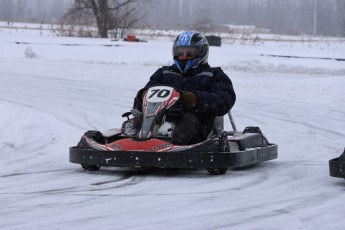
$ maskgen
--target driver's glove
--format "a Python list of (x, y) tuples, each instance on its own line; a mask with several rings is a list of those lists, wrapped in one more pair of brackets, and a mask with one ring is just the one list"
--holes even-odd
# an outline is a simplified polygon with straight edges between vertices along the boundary
[(195, 93), (191, 92), (184, 92), (186, 93), (182, 93), (182, 96), (181, 94), (180, 99), (182, 103), (185, 107), (189, 109), (194, 108), (197, 104), (197, 95)]

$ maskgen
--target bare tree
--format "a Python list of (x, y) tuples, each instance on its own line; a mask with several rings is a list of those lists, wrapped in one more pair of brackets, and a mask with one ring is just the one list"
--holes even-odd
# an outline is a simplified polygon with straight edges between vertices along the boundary
[[(141, 5), (137, 2), (132, 0), (132, 4), (126, 4), (122, 6), (121, 5), (121, 10), (117, 10), (113, 12), (115, 13), (110, 15), (111, 17), (110, 24), (108, 28), (114, 31), (114, 34), (116, 38), (120, 33), (121, 38), (122, 37), (123, 37), (126, 31), (134, 26), (138, 22), (143, 19), (143, 18), (145, 14), (144, 13), (138, 14), (138, 9), (141, 9)], [(114, 6), (113, 10), (114, 9), (119, 6)]]
[(340, 23), (341, 32), (342, 36), (345, 36), (345, 1), (343, 0), (337, 0), (336, 3), (337, 8), (338, 6), (339, 12), (338, 10), (339, 15), (338, 15)]
[(14, 11), (15, 15), (15, 21), (19, 21), (22, 20), (23, 16), (25, 13), (27, 9), (27, 2), (24, 0), (17, 0), (15, 3), (15, 8), (14, 6), (15, 13)]
[(14, 12), (13, 14), (13, 3), (12, 1), (4, 0), (0, 0), (0, 20), (9, 21), (7, 22), (13, 21), (14, 17), (13, 19)]
[(115, 31), (116, 36), (121, 29), (121, 36), (123, 36), (124, 31), (130, 28), (137, 22), (143, 18), (143, 14), (137, 11), (145, 1), (135, 0), (76, 0), (73, 6), (64, 17), (71, 19), (75, 21), (79, 24), (92, 23), (96, 23), (98, 30), (99, 36), (102, 38), (108, 38), (108, 31), (111, 30)]

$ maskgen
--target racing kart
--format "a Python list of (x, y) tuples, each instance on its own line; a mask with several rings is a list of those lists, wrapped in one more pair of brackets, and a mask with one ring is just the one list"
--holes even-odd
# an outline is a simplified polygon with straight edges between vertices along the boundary
[(172, 137), (172, 133), (176, 124), (168, 120), (167, 114), (178, 111), (181, 92), (171, 87), (165, 86), (153, 86), (145, 92), (143, 98), (142, 113), (135, 109), (122, 115), (128, 119), (123, 124), (121, 129), (113, 129), (103, 132), (91, 130), (86, 132), (81, 138), (77, 146), (70, 147), (69, 152), (69, 161), (73, 163), (79, 164), (86, 170), (99, 170), (101, 166), (107, 166), (137, 168), (148, 169), (156, 168), (175, 169), (205, 169), (212, 175), (220, 175), (225, 174), (228, 168), (237, 169), (244, 168), (262, 162), (278, 158), (278, 145), (269, 142), (262, 132), (259, 127), (246, 127), (243, 132), (238, 132), (236, 126), (230, 111), (228, 114), (233, 131), (224, 131), (224, 117), (217, 117), (214, 126), (213, 130), (204, 141), (188, 145), (180, 145), (174, 144)]
[(339, 157), (329, 160), (329, 166), (330, 176), (335, 177), (344, 178), (345, 180), (345, 148), (344, 151)]

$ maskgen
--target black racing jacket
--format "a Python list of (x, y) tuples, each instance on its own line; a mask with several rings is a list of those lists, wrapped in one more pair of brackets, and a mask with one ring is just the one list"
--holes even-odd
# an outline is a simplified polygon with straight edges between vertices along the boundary
[(197, 67), (199, 68), (192, 69), (185, 75), (180, 74), (176, 66), (175, 65), (169, 66), (164, 66), (156, 71), (151, 77), (146, 86), (139, 91), (134, 101), (134, 108), (142, 111), (142, 93), (150, 87), (156, 85), (165, 85), (173, 87), (178, 90), (183, 91), (190, 91), (196, 94), (198, 99), (197, 105), (192, 109), (184, 112), (194, 114), (203, 125), (207, 133), (211, 131), (216, 116), (222, 116), (228, 113), (235, 103), (236, 97), (231, 80), (219, 67), (213, 68), (207, 64)]

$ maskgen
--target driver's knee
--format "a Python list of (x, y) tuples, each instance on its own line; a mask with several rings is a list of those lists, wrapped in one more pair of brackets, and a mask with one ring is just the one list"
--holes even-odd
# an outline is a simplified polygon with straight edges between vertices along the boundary
[(190, 114), (186, 114), (180, 121), (177, 125), (172, 135), (172, 142), (175, 144), (181, 145), (185, 145), (197, 143), (203, 141), (206, 137), (206, 133), (201, 123), (200, 122), (194, 115)]

